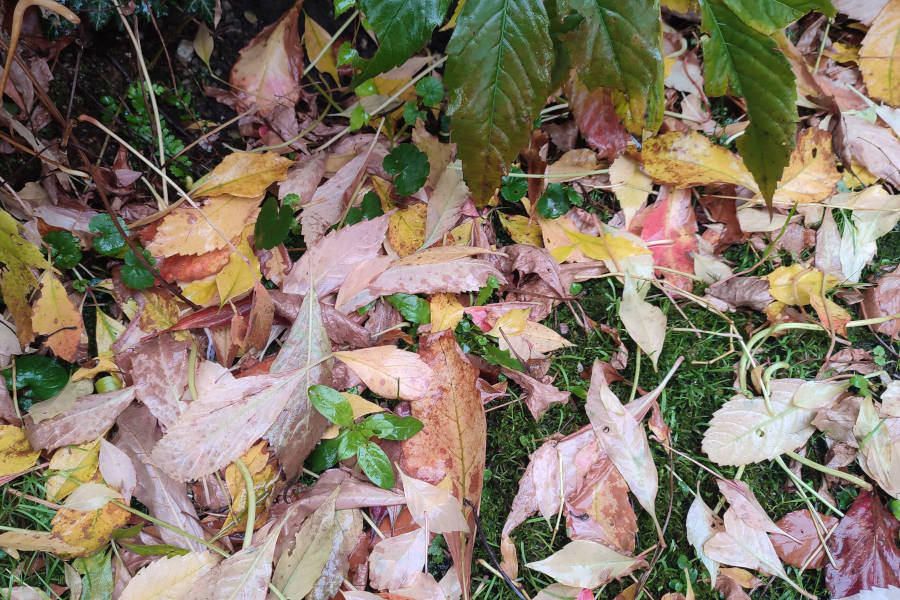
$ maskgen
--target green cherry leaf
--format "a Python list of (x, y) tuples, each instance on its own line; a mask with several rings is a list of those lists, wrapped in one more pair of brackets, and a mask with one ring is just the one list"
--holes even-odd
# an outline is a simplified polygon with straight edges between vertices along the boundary
[(379, 446), (373, 442), (367, 442), (359, 447), (357, 454), (359, 466), (371, 481), (383, 489), (389, 489), (393, 487), (395, 482), (395, 475), (389, 458)]
[(395, 175), (394, 184), (398, 194), (402, 196), (409, 196), (421, 188), (426, 182), (430, 168), (429, 162), (426, 154), (410, 143), (402, 143), (393, 149), (383, 160), (383, 168), (390, 174)]

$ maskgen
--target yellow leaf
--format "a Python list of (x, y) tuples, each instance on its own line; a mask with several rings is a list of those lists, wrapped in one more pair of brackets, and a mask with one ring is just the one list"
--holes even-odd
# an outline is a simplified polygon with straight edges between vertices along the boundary
[(474, 222), (471, 218), (450, 230), (449, 234), (454, 245), (469, 246), (471, 245), (472, 234)]
[(437, 332), (449, 329), (454, 330), (461, 320), (463, 316), (463, 307), (454, 294), (446, 293), (437, 293), (432, 296), (430, 300), (430, 305), (432, 332)]
[(193, 50), (197, 55), (206, 65), (209, 70), (210, 67), (210, 59), (214, 46), (213, 38), (206, 24), (201, 21), (193, 41)]
[(227, 195), (255, 199), (262, 195), (271, 184), (286, 179), (288, 169), (294, 162), (271, 152), (262, 153), (246, 152), (234, 152), (226, 157), (190, 191), (192, 197)]
[(161, 290), (149, 289), (140, 292), (143, 300), (143, 309), (140, 314), (140, 325), (143, 330), (150, 332), (155, 332), (172, 327), (179, 319), (181, 308), (176, 299), (166, 291)]
[[(275, 461), (270, 461), (270, 455), (266, 450), (268, 442), (262, 441), (251, 447), (240, 459), (251, 473), (256, 497), (256, 513), (255, 526), (261, 526), (266, 520), (268, 507), (273, 503), (272, 491), (279, 478), (279, 471)], [(225, 475), (226, 486), (232, 499), (231, 509), (221, 530), (229, 532), (245, 531), (247, 522), (247, 491), (244, 479), (240, 471), (233, 463), (226, 468)]]
[[(248, 292), (253, 289), (255, 282), (261, 278), (259, 263), (247, 240), (249, 232), (245, 232), (237, 248), (240, 253), (232, 253), (227, 264), (215, 277), (216, 286), (219, 296), (220, 305), (223, 305), (230, 300)], [(250, 265), (245, 258), (249, 260)]]
[(146, 247), (154, 256), (191, 255), (199, 255), (226, 247), (229, 242), (237, 238), (248, 223), (253, 223), (258, 215), (261, 196), (249, 199), (228, 195), (221, 195), (209, 199), (201, 208), (203, 215), (194, 207), (178, 207), (163, 219), (155, 235)]
[(575, 224), (566, 216), (555, 219), (536, 218), (541, 229), (544, 247), (560, 262), (568, 261), (575, 262), (586, 260), (584, 254), (573, 245), (566, 232), (576, 230)]
[(111, 346), (125, 330), (125, 325), (114, 319), (109, 315), (98, 309), (96, 316), (96, 328), (95, 339), (97, 347), (97, 357), (114, 358), (114, 352)]
[(645, 170), (656, 182), (672, 185), (679, 188), (716, 183), (733, 183), (753, 190), (757, 189), (751, 174), (737, 155), (722, 147), (714, 144), (705, 136), (698, 132), (692, 131), (687, 133), (679, 132), (670, 132), (653, 137), (646, 141), (640, 156)]
[(77, 556), (88, 556), (108, 543), (115, 530), (126, 525), (130, 516), (129, 512), (108, 501), (102, 508), (92, 511), (82, 511), (65, 508), (59, 510), (51, 522), (51, 535), (57, 537), (69, 545), (78, 547), (79, 551), (72, 553)]
[(212, 552), (205, 552), (194, 552), (181, 556), (173, 556), (163, 557), (151, 563), (136, 573), (121, 593), (120, 600), (157, 600), (187, 597), (196, 583), (222, 559)]
[(486, 334), (500, 339), (504, 333), (508, 336), (513, 336), (521, 334), (526, 330), (527, 319), (531, 309), (528, 308), (524, 309), (511, 309), (499, 317), (490, 331), (486, 332)]
[(896, 105), (900, 104), (900, 37), (897, 33), (900, 29), (900, 0), (889, 0), (878, 14), (863, 40), (859, 53), (859, 67), (870, 96), (883, 100), (887, 104)]
[(100, 439), (77, 446), (68, 446), (60, 448), (55, 452), (50, 461), (49, 469), (55, 473), (48, 478), (45, 488), (48, 500), (60, 502), (80, 485), (92, 480), (97, 472), (99, 463)]
[(699, 13), (700, 9), (699, 4), (697, 0), (662, 0), (661, 5), (674, 12), (684, 14), (692, 12)]
[(789, 164), (786, 168), (776, 189), (774, 197), (775, 201), (791, 203), (804, 203), (819, 202), (831, 196), (842, 175), (837, 169), (832, 151), (831, 134), (827, 131), (809, 127), (800, 134), (796, 148), (792, 151)]
[(25, 429), (11, 425), (0, 425), (0, 477), (6, 476), (26, 470), (35, 464), (41, 452), (32, 448), (25, 434)]
[(46, 345), (58, 356), (64, 360), (71, 362), (75, 359), (81, 337), (85, 330), (81, 313), (68, 296), (63, 286), (50, 270), (46, 270), (40, 281), (41, 295), (33, 307), (32, 327), (36, 334), (47, 336)]
[(512, 349), (514, 356), (520, 357), (524, 360), (540, 359), (545, 357), (545, 353), (554, 351), (563, 347), (572, 346), (572, 344), (550, 328), (533, 321), (526, 321), (520, 333), (510, 335), (507, 328), (503, 328), (504, 335), (497, 335), (498, 347), (502, 350)]
[(425, 239), (425, 233), (427, 214), (427, 205), (423, 203), (417, 203), (393, 213), (390, 218), (387, 234), (388, 239), (392, 247), (400, 257), (405, 257), (411, 254), (421, 247)]
[(17, 529), (0, 533), (0, 548), (25, 551), (36, 551), (49, 552), (59, 555), (71, 555), (81, 551), (79, 547), (69, 544), (50, 532), (36, 531)]
[(613, 187), (613, 191), (623, 211), (627, 228), (633, 218), (646, 201), (652, 188), (653, 180), (645, 174), (639, 170), (638, 162), (626, 155), (622, 155), (613, 161), (609, 168), (610, 181)]
[(183, 288), (183, 294), (194, 303), (202, 306), (210, 304), (217, 294), (216, 276), (210, 276), (206, 278), (192, 282)]
[[(304, 47), (306, 51), (306, 55), (310, 61), (315, 60), (330, 41), (331, 35), (320, 25), (307, 15), (305, 19), (305, 28), (303, 38)], [(335, 59), (330, 47), (329, 47), (318, 60), (315, 66), (320, 72), (330, 74), (333, 78), (335, 82), (339, 83), (340, 81)]]
[(542, 231), (540, 225), (534, 220), (522, 215), (507, 215), (501, 212), (497, 212), (498, 216), (502, 225), (516, 244), (526, 244), (538, 247), (543, 247), (543, 242)]
[(830, 48), (824, 49), (823, 54), (836, 62), (846, 63), (849, 62), (859, 62), (859, 48), (855, 46), (850, 45), (839, 42), (832, 43)]
[[(340, 392), (349, 402), (353, 411), (354, 419), (370, 414), (384, 412), (385, 409), (374, 403), (358, 395), (345, 392)], [(322, 435), (322, 439), (331, 439), (337, 437), (340, 428), (337, 424), (331, 423)]]
[(102, 357), (97, 359), (95, 365), (89, 368), (81, 367), (72, 374), (71, 381), (75, 382), (83, 380), (89, 380), (101, 373), (107, 372), (112, 373), (120, 371), (118, 365), (109, 358)]
[(586, 256), (595, 260), (618, 260), (641, 254), (650, 254), (649, 250), (638, 245), (627, 238), (606, 233), (600, 236), (594, 236), (574, 231), (565, 230), (565, 233), (581, 252)]
[(841, 280), (831, 275), (826, 276), (823, 272), (811, 267), (805, 267), (799, 263), (786, 267), (779, 267), (766, 276), (769, 282), (770, 287), (769, 291), (773, 298), (780, 302), (791, 305), (809, 305), (811, 296), (824, 297), (824, 293), (837, 285)]
[(32, 312), (28, 300), (30, 293), (37, 284), (37, 280), (30, 267), (49, 269), (51, 265), (45, 260), (38, 247), (19, 235), (17, 221), (5, 211), (0, 210), (0, 262), (6, 267), (0, 270), (0, 293), (15, 322), (18, 338), (23, 343), (29, 343), (34, 337), (31, 318)]
[(810, 304), (816, 312), (819, 319), (823, 327), (830, 330), (834, 330), (841, 335), (846, 335), (846, 324), (853, 319), (848, 311), (831, 300), (818, 295), (810, 295)]

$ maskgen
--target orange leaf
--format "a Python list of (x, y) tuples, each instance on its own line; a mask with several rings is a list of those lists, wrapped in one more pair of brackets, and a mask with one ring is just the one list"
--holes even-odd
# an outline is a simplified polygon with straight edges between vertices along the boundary
[(58, 279), (48, 269), (40, 279), (41, 295), (34, 306), (32, 320), (32, 327), (37, 334), (47, 336), (46, 344), (58, 356), (64, 360), (71, 362), (75, 359), (81, 337), (84, 332), (84, 323), (80, 312), (66, 293), (65, 289)]

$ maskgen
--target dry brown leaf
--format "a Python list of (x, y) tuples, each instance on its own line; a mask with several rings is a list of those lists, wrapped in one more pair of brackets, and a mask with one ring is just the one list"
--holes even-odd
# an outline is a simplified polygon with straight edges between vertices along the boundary
[(568, 542), (563, 548), (546, 559), (525, 564), (527, 567), (541, 572), (566, 585), (585, 588), (594, 588), (607, 583), (613, 579), (624, 576), (636, 569), (648, 565), (644, 559), (624, 555), (597, 543), (583, 540)]
[(489, 262), (473, 258), (463, 258), (446, 262), (414, 264), (395, 264), (379, 275), (369, 286), (369, 291), (378, 296), (400, 292), (411, 294), (455, 293), (478, 290), (485, 285), (489, 277), (494, 276), (500, 284), (506, 283), (505, 277)]
[(293, 535), (292, 543), (279, 554), (271, 582), (289, 598), (304, 598), (312, 589), (329, 559), (336, 536), (341, 534), (340, 526), (336, 519), (335, 502), (340, 489), (339, 485), (322, 504), (310, 515), (305, 520)]
[(501, 371), (507, 378), (511, 379), (522, 388), (523, 392), (521, 399), (526, 405), (535, 420), (539, 420), (550, 406), (555, 403), (565, 404), (569, 401), (570, 393), (559, 389), (551, 383), (540, 381), (520, 371), (505, 368)]
[(176, 600), (186, 597), (195, 584), (221, 560), (219, 556), (210, 551), (199, 551), (179, 556), (163, 557), (151, 563), (136, 573), (128, 583), (121, 595), (119, 600)]
[(134, 350), (120, 359), (130, 360), (129, 370), (134, 381), (136, 398), (145, 405), (164, 427), (171, 427), (188, 404), (182, 400), (188, 381), (188, 356), (190, 348), (190, 341), (177, 341), (169, 334), (162, 334), (142, 343)]
[(434, 187), (456, 154), (456, 144), (441, 143), (438, 138), (428, 132), (422, 121), (418, 120), (411, 134), (411, 139), (416, 146), (427, 155), (429, 164), (429, 174), (426, 182), (427, 186)]
[(290, 160), (271, 152), (262, 153), (248, 152), (231, 152), (189, 192), (195, 197), (227, 195), (242, 198), (255, 199), (264, 194), (270, 185), (286, 178), (288, 168), (294, 163)]
[[(862, 305), (864, 316), (870, 318), (885, 317), (900, 314), (900, 265), (894, 271), (882, 276), (877, 285), (864, 291)], [(886, 335), (892, 339), (900, 337), (900, 317), (870, 326), (874, 331)]]
[(197, 397), (154, 447), (151, 455), (153, 462), (171, 477), (184, 481), (200, 478), (226, 466), (242, 455), (265, 433), (291, 398), (295, 390), (304, 381), (305, 371), (300, 369), (283, 373), (253, 376), (237, 379), (226, 369), (215, 363), (204, 361), (198, 368), (196, 377)]
[(332, 541), (331, 552), (326, 563), (307, 598), (309, 600), (328, 600), (332, 598), (345, 580), (348, 574), (350, 565), (350, 555), (357, 545), (358, 541), (363, 533), (363, 520), (361, 510), (337, 510), (337, 532)]
[(258, 214), (261, 197), (251, 198), (242, 198), (226, 195), (209, 198), (201, 207), (202, 215), (194, 207), (180, 207), (175, 209), (162, 220), (153, 238), (145, 246), (155, 256), (169, 257), (175, 255), (201, 255), (224, 248), (233, 240), (236, 244), (238, 238), (246, 225), (255, 221)]
[[(269, 509), (274, 501), (273, 489), (281, 479), (277, 462), (272, 460), (265, 441), (260, 441), (238, 459), (250, 472), (255, 492), (256, 518), (253, 530), (261, 527), (266, 523)], [(235, 461), (225, 469), (225, 484), (230, 502), (230, 509), (220, 531), (232, 533), (246, 531), (247, 519), (247, 485)]]
[[(629, 555), (633, 553), (635, 548), (635, 537), (638, 529), (636, 516), (631, 504), (628, 486), (610, 459), (602, 454), (590, 467), (584, 475), (584, 479), (576, 493), (567, 495), (565, 502), (566, 527), (570, 538), (597, 542)], [(576, 462), (584, 461), (585, 456), (576, 456)], [(585, 453), (594, 453), (590, 447)]]
[(770, 538), (778, 555), (786, 564), (799, 568), (808, 568), (817, 569), (823, 566), (825, 558), (821, 541), (829, 537), (838, 523), (838, 519), (829, 515), (818, 514), (815, 520), (808, 509), (803, 509), (789, 512), (776, 523), (779, 527), (791, 535), (794, 539), (778, 534), (770, 534)]
[(41, 295), (33, 306), (32, 323), (33, 330), (37, 335), (47, 336), (45, 344), (58, 356), (64, 360), (71, 362), (75, 360), (81, 338), (85, 332), (83, 320), (79, 310), (68, 296), (62, 284), (53, 274), (51, 270), (46, 270), (40, 280)]
[(873, 20), (872, 25), (863, 39), (859, 52), (859, 67), (869, 95), (891, 105), (900, 105), (900, 40), (896, 34), (900, 27), (900, 0), (889, 0)]
[(86, 396), (77, 399), (68, 410), (50, 419), (45, 420), (38, 424), (34, 424), (32, 419), (26, 416), (24, 420), (27, 434), (33, 447), (48, 450), (67, 445), (73, 445), (94, 440), (103, 435), (113, 424), (118, 416), (132, 401), (135, 395), (135, 388), (131, 386), (120, 390)]

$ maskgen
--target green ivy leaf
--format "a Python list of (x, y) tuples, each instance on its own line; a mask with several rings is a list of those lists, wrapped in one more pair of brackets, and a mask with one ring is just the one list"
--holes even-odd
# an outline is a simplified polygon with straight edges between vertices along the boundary
[(772, 39), (748, 26), (720, 0), (701, 0), (702, 28), (710, 35), (703, 43), (704, 72), (706, 79), (705, 88), (709, 96), (723, 96), (731, 89), (734, 94), (745, 98), (750, 125), (737, 141), (738, 151), (752, 174), (769, 208), (776, 187), (795, 144), (795, 132), (798, 115), (796, 105), (796, 88), (791, 67)]
[(50, 257), (52, 262), (57, 268), (64, 269), (74, 268), (82, 259), (82, 253), (79, 243), (79, 239), (67, 231), (53, 231), (43, 236), (43, 240), (50, 246), (51, 250)]
[(390, 460), (381, 448), (373, 442), (367, 442), (359, 447), (357, 455), (359, 465), (362, 470), (373, 483), (384, 489), (389, 489), (393, 487), (395, 482), (395, 477)]
[(311, 402), (317, 410), (331, 422), (346, 427), (352, 427), (354, 423), (353, 410), (348, 400), (339, 392), (327, 386), (321, 385), (312, 385), (308, 391), (308, 396)]
[(655, 131), (662, 122), (664, 106), (662, 39), (659, 0), (570, 0), (570, 5), (584, 17), (584, 23), (565, 37), (571, 48), (572, 62), (580, 78), (588, 88), (606, 87), (621, 91), (626, 97), (629, 109), (628, 127), (633, 131), (640, 131), (642, 127)]
[(484, 358), (488, 363), (524, 372), (525, 368), (519, 360), (511, 356), (509, 350), (503, 350), (491, 345), (484, 346)]
[(555, 183), (549, 185), (538, 201), (537, 206), (537, 210), (542, 217), (549, 219), (555, 219), (564, 215), (571, 207), (571, 205), (566, 187), (561, 184)]
[[(510, 202), (517, 202), (527, 195), (529, 186), (527, 178), (520, 177), (504, 176), (502, 179), (502, 184), (500, 190), (501, 196), (506, 200)], [(512, 167), (509, 173), (521, 174), (524, 172), (518, 167)]]
[(413, 417), (400, 417), (396, 415), (388, 413), (378, 413), (368, 417), (360, 424), (371, 430), (375, 435), (381, 439), (396, 440), (406, 440), (421, 431), (424, 426), (422, 422)]
[[(98, 235), (93, 239), (93, 245), (95, 250), (102, 255), (109, 256), (118, 256), (123, 252), (127, 245), (116, 227), (109, 214), (102, 213), (93, 217), (89, 223), (89, 231)], [(125, 233), (129, 235), (129, 231), (122, 217), (117, 217), (118, 221)]]
[(338, 461), (338, 449), (339, 439), (336, 438), (322, 440), (318, 445), (310, 454), (307, 459), (306, 463), (309, 469), (315, 472), (321, 472), (333, 467)]
[(69, 377), (67, 368), (59, 362), (49, 357), (32, 354), (20, 356), (16, 359), (16, 372), (15, 383), (12, 379), (12, 367), (5, 368), (2, 372), (8, 390), (17, 389), (18, 396), (26, 396), (38, 400), (46, 400), (58, 394), (67, 384)]
[(284, 241), (287, 237), (294, 222), (293, 211), (289, 205), (282, 205), (279, 209), (277, 200), (270, 196), (264, 202), (254, 228), (254, 245), (259, 249), (272, 249)]
[(437, 105), (443, 100), (444, 94), (444, 87), (440, 79), (432, 76), (421, 79), (417, 82), (415, 86), (416, 93), (420, 96), (424, 105), (428, 107), (433, 107)]
[(725, 5), (733, 12), (746, 24), (763, 34), (770, 35), (782, 29), (787, 25), (797, 20), (810, 11), (817, 10), (831, 17), (835, 17), (836, 11), (829, 0), (724, 0)]
[(399, 311), (403, 318), (414, 324), (420, 324), (429, 323), (431, 319), (429, 303), (422, 298), (417, 296), (403, 293), (395, 293), (385, 298), (389, 304)]
[[(129, 287), (136, 289), (146, 289), (152, 286), (155, 280), (153, 273), (146, 268), (138, 259), (133, 250), (128, 249), (125, 254), (124, 260), (125, 264), (121, 269), (120, 274), (123, 282)], [(155, 266), (156, 261), (147, 250), (141, 249), (143, 256), (150, 264)]]
[(451, 0), (359, 0), (359, 6), (378, 39), (379, 47), (375, 55), (369, 60), (355, 60), (354, 65), (358, 70), (354, 76), (351, 86), (401, 64), (426, 44), (435, 28), (442, 24)]
[(445, 72), (445, 82), (450, 92), (449, 110), (452, 116), (452, 135), (463, 161), (464, 179), (476, 201), (481, 204), (492, 196), (508, 164), (526, 144), (532, 127), (550, 92), (550, 72), (553, 61), (553, 45), (550, 37), (547, 13), (542, 0), (478, 0), (465, 3), (447, 49), (448, 60)]
[(346, 430), (338, 436), (338, 444), (337, 451), (339, 460), (346, 460), (355, 455), (362, 445), (367, 444), (367, 439), (359, 432), (355, 430)]
[(427, 155), (411, 143), (403, 143), (394, 148), (383, 160), (383, 168), (390, 174), (394, 175), (394, 185), (399, 195), (406, 196), (413, 194), (425, 184), (429, 173), (430, 167)]

